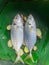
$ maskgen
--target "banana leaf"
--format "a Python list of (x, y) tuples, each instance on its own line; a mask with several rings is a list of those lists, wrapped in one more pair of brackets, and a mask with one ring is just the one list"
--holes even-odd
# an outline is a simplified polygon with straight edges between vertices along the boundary
[[(25, 62), (25, 65), (27, 64), (28, 65), (49, 65), (49, 28), (48, 24), (49, 18), (48, 20), (49, 16), (48, 17), (49, 13), (49, 7), (47, 6), (49, 6), (48, 2), (36, 2), (38, 3), (34, 2), (18, 2), (14, 1), (16, 2), (10, 1), (9, 1), (3, 9), (0, 14), (0, 60), (8, 60), (9, 62), (9, 60), (13, 62), (15, 61), (16, 57), (15, 49), (14, 51), (13, 49), (8, 47), (8, 40), (10, 40), (10, 31), (7, 30), (7, 26), (13, 23), (12, 22), (12, 21), (14, 17), (17, 13), (22, 14), (26, 16), (27, 16), (31, 13), (34, 17), (37, 25), (37, 28), (41, 29), (42, 33), (42, 39), (37, 38), (36, 46), (39, 48), (35, 51), (32, 50), (32, 55), (35, 62), (34, 64), (31, 59), (28, 59), (23, 62)], [(29, 54), (24, 53), (24, 55), (22, 57), (23, 61), (25, 58), (25, 57)]]

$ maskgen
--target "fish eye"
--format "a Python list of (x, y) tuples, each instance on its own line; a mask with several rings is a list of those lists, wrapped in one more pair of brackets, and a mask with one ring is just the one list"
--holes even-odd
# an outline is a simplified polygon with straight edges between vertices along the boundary
[(28, 22), (28, 25), (30, 25), (32, 24)]
[(17, 20), (17, 17), (16, 18)]
[(16, 25), (16, 23), (13, 23), (13, 25)]
[(30, 18), (29, 18), (30, 20), (32, 19)]
[(31, 18), (33, 17), (29, 17), (29, 20), (33, 19)]
[(31, 25), (30, 22), (29, 25)]

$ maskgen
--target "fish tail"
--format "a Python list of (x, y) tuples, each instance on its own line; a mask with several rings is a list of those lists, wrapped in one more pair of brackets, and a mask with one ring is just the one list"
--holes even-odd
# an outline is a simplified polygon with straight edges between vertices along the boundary
[(34, 64), (34, 60), (32, 55), (30, 51), (29, 55), (23, 60), (28, 60), (26, 59), (30, 58)]
[(23, 63), (24, 65), (24, 62), (20, 56), (18, 55), (16, 58), (15, 62), (14, 63), (14, 64), (18, 62), (19, 61)]
[(32, 57), (31, 51), (29, 55), (32, 61), (33, 62), (34, 62), (33, 55)]

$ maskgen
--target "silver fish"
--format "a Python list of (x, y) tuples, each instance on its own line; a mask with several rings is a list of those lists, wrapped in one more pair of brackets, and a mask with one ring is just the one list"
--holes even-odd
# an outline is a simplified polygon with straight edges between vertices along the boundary
[(17, 54), (17, 58), (15, 62), (17, 62), (19, 60), (23, 62), (18, 53), (20, 49), (21, 45), (22, 47), (23, 41), (23, 22), (22, 17), (18, 14), (14, 17), (11, 30), (11, 38), (12, 44)]
[(30, 52), (30, 57), (31, 55), (32, 48), (34, 47), (34, 46), (36, 42), (37, 37), (36, 36), (36, 24), (33, 16), (31, 15), (29, 15), (27, 20), (25, 24), (25, 28), (24, 35), (26, 45), (28, 48)]

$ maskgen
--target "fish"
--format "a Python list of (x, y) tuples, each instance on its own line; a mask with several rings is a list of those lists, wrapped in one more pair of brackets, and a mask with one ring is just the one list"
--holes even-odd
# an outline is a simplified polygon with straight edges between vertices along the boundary
[(23, 43), (23, 34), (24, 36), (23, 31), (23, 21), (22, 17), (18, 14), (14, 17), (11, 28), (11, 39), (13, 47), (15, 50), (17, 54), (17, 59), (16, 57), (15, 63), (20, 60), (23, 64), (24, 63), (19, 54), (19, 51)]
[(30, 52), (28, 56), (29, 58), (29, 56), (32, 57), (32, 56), (31, 52), (35, 44), (37, 39), (36, 34), (36, 24), (33, 16), (30, 14), (27, 19), (25, 24), (24, 31), (24, 38), (26, 45)]

